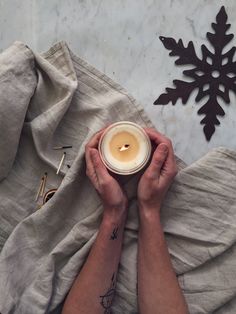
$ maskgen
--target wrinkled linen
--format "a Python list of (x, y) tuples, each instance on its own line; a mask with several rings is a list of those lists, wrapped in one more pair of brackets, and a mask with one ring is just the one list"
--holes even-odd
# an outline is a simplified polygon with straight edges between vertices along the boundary
[[(24, 44), (17, 42), (0, 55), (0, 236), (0, 313), (5, 314), (60, 313), (63, 302), (74, 280), (84, 263), (96, 236), (102, 216), (102, 208), (100, 200), (85, 173), (84, 147), (92, 134), (111, 122), (126, 120), (135, 122), (142, 126), (153, 127), (143, 109), (124, 89), (71, 52), (64, 42), (54, 45), (47, 53), (41, 54), (34, 53)], [(236, 239), (236, 153), (223, 148), (219, 148), (210, 152), (195, 163), (187, 167), (177, 158), (178, 165), (180, 170), (167, 196), (162, 208), (162, 221), (173, 264), (190, 309), (190, 313), (236, 313), (235, 297), (236, 291), (235, 276), (236, 252), (234, 243)], [(137, 252), (138, 218), (136, 196), (136, 188), (140, 173), (133, 176), (122, 178), (122, 183), (128, 195), (130, 203), (129, 214), (125, 230), (124, 243), (117, 280), (117, 291), (112, 309), (113, 313), (137, 313)], [(54, 188), (58, 189), (54, 196), (40, 208), (42, 204), (42, 197), (37, 203), (36, 198), (41, 178), (46, 171), (48, 174), (46, 191)], [(59, 176), (55, 174), (62, 155), (62, 151), (54, 151), (53, 146), (72, 145), (72, 149), (66, 150), (66, 157)]]

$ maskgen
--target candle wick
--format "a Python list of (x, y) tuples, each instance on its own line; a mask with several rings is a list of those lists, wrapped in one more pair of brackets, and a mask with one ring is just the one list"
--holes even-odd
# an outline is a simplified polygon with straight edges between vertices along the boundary
[(129, 149), (130, 145), (128, 144), (126, 144), (121, 147), (119, 147), (119, 151), (124, 151)]

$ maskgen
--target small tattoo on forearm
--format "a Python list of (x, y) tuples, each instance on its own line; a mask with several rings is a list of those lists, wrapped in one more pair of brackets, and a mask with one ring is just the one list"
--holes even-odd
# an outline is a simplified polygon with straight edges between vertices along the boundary
[(116, 228), (114, 228), (112, 232), (112, 235), (110, 236), (110, 240), (114, 240), (117, 239), (118, 235), (118, 227)]
[(114, 272), (111, 279), (111, 283), (110, 286), (108, 290), (104, 295), (100, 296), (100, 300), (101, 299), (100, 303), (104, 309), (104, 314), (110, 314), (111, 312), (110, 313), (113, 298), (115, 293), (115, 285), (116, 279), (115, 274)]

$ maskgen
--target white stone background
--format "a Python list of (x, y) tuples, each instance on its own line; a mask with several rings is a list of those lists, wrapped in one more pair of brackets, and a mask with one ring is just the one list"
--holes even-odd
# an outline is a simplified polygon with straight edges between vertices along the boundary
[[(221, 6), (225, 5), (231, 26), (230, 33), (236, 34), (236, 0), (193, 0), (83, 0), (23, 0), (0, 0), (0, 49), (3, 50), (16, 40), (22, 41), (36, 51), (41, 52), (46, 50), (57, 41), (66, 40), (71, 50), (78, 55), (122, 85), (144, 106), (150, 118), (158, 129), (172, 139), (176, 154), (189, 164), (201, 157), (212, 148), (220, 146), (236, 149), (235, 131), (236, 123), (236, 96), (232, 92), (230, 105), (222, 104), (226, 115), (220, 118), (221, 124), (217, 129), (210, 142), (206, 141), (200, 123), (202, 117), (196, 114), (202, 103), (195, 104), (196, 90), (184, 106), (180, 100), (174, 107), (170, 104), (166, 106), (154, 106), (152, 102), (168, 87), (172, 87), (172, 79), (185, 79), (181, 71), (185, 68), (176, 66), (174, 62), (176, 58), (170, 57), (159, 39), (161, 35), (177, 39), (182, 38), (185, 45), (192, 39), (199, 55), (201, 43), (208, 45), (206, 38), (206, 32), (212, 31), (211, 26)], [(236, 36), (229, 45), (236, 45)]]

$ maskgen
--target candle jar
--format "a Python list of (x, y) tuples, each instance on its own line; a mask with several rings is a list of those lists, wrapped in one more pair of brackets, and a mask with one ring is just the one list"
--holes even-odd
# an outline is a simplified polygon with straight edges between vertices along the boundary
[(128, 121), (121, 121), (111, 125), (105, 130), (100, 139), (98, 147), (99, 152), (102, 160), (105, 166), (111, 171), (118, 174), (123, 175), (128, 175), (133, 174), (139, 171), (146, 165), (150, 158), (151, 152), (151, 143), (149, 138), (144, 129), (138, 125), (132, 122)]

